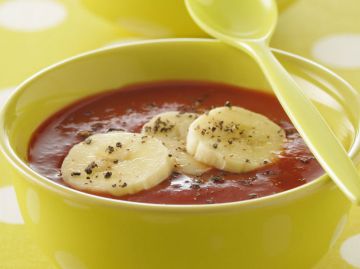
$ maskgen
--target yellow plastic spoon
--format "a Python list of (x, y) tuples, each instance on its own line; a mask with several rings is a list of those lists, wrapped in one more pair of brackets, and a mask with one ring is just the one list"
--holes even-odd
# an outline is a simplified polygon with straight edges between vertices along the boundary
[(316, 108), (304, 94), (297, 84), (273, 55), (268, 44), (277, 22), (277, 7), (274, 0), (185, 0), (189, 13), (197, 24), (207, 33), (235, 47), (243, 50), (253, 57), (261, 67), (285, 111), (313, 153), (324, 169), (337, 185), (350, 200), (359, 205), (360, 201), (360, 179), (357, 169), (345, 150)]

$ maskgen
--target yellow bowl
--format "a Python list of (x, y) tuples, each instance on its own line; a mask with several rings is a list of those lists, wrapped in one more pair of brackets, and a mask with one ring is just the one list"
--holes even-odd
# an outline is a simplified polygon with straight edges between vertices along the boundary
[[(109, 89), (137, 82), (164, 80), (201, 80), (221, 82), (248, 87), (262, 91), (271, 91), (258, 67), (246, 54), (213, 40), (203, 39), (171, 39), (139, 42), (96, 51), (73, 58), (42, 71), (21, 85), (7, 103), (0, 115), (0, 143), (2, 172), (13, 179), (19, 203), (26, 225), (44, 250), (61, 269), (84, 269), (121, 268), (128, 269), (239, 268), (309, 268), (316, 263), (335, 241), (345, 223), (350, 204), (328, 177), (324, 176), (301, 187), (268, 197), (253, 200), (223, 204), (187, 206), (143, 204), (109, 199), (80, 192), (57, 184), (32, 171), (26, 160), (29, 138), (38, 125), (57, 110), (82, 97)], [(275, 49), (275, 54), (293, 75), (320, 110), (351, 155), (358, 160), (359, 156), (359, 94), (340, 78), (328, 70), (310, 61)]]
[[(80, 0), (85, 7), (95, 14), (118, 26), (122, 30), (126, 32), (130, 35), (152, 38), (167, 37), (196, 37), (207, 36), (192, 20), (185, 7), (184, 0), (105, 0), (101, 1), (97, 0)], [(296, 0), (277, 0), (280, 11)]]

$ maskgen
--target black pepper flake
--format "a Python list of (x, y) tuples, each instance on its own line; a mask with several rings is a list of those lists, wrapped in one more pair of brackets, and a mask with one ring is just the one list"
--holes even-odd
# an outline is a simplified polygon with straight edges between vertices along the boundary
[(113, 184), (112, 186), (114, 189), (117, 185), (118, 184)]
[(226, 101), (224, 105), (229, 108), (233, 107), (232, 106), (230, 102), (231, 101)]
[(122, 143), (121, 142), (117, 142), (116, 145), (116, 147), (121, 148), (122, 147)]
[(172, 154), (168, 154), (168, 157), (172, 157)]
[(312, 157), (298, 157), (297, 159), (301, 162), (305, 164), (309, 163), (311, 160), (315, 159), (315, 158), (311, 156)]
[(120, 186), (123, 188), (127, 187), (127, 183), (125, 182)]
[(204, 101), (202, 98), (198, 98), (197, 100), (196, 98), (194, 105), (198, 106), (202, 104)]
[(106, 150), (106, 152), (110, 153), (109, 154), (113, 153), (115, 149), (113, 148), (115, 147), (109, 146), (108, 146)]
[(224, 183), (225, 181), (223, 177), (217, 176), (212, 176), (209, 180), (215, 183)]
[(95, 123), (91, 125), (91, 129), (94, 131), (97, 131), (101, 129), (102, 127), (103, 129), (103, 124), (99, 122), (97, 123)]
[(144, 130), (145, 130), (146, 134), (147, 133), (151, 132), (152, 128), (153, 127), (147, 126), (146, 126)]
[(94, 168), (98, 167), (98, 165), (94, 162), (91, 163), (86, 167), (84, 171), (89, 175), (92, 174)]
[(83, 114), (83, 115), (88, 116), (94, 115), (93, 114), (93, 112), (91, 111), (85, 111)]
[(87, 138), (93, 134), (91, 131), (85, 130), (81, 130), (83, 131), (79, 131), (77, 134), (77, 136), (81, 137), (82, 138)]
[(245, 160), (246, 163), (250, 163), (250, 160), (248, 159)]
[(119, 160), (114, 160), (113, 162), (114, 164), (118, 164), (119, 162)]
[(196, 183), (192, 183), (194, 184), (191, 184), (190, 188), (193, 189), (200, 189), (200, 187), (201, 189), (200, 184)]
[(154, 134), (155, 133), (160, 132), (162, 133), (171, 131), (175, 126), (176, 125), (170, 124), (171, 123), (167, 120), (163, 121), (159, 116), (155, 121), (153, 129)]
[(248, 198), (252, 199), (256, 198), (259, 196), (255, 193), (251, 193), (247, 195), (250, 197)]
[(218, 144), (216, 143), (215, 143), (211, 146), (215, 149), (219, 148), (218, 147)]
[(224, 121), (219, 121), (219, 127), (221, 131), (223, 128)]
[(269, 161), (265, 160), (263, 162), (264, 165), (269, 163)]
[(112, 172), (108, 171), (105, 173), (104, 174), (104, 178), (108, 178), (106, 179), (111, 178), (112, 174)]
[(110, 128), (106, 131), (108, 132), (121, 131), (126, 131), (122, 128)]
[(79, 172), (73, 172), (72, 171), (71, 176), (79, 176), (82, 174)]

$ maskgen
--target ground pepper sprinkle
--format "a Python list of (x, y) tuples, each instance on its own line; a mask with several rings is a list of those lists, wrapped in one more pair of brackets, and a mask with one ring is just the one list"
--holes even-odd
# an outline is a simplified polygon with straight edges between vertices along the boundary
[(114, 151), (115, 150), (114, 147), (110, 146), (108, 146), (106, 150), (106, 151), (108, 154), (112, 154)]
[(85, 169), (84, 171), (89, 175), (92, 174), (94, 168), (98, 167), (98, 166), (95, 162), (91, 162)]
[(121, 148), (122, 147), (122, 143), (121, 142), (117, 142), (116, 145), (116, 147)]
[(104, 174), (104, 178), (109, 179), (107, 178), (111, 178), (112, 174), (112, 172), (108, 171)]

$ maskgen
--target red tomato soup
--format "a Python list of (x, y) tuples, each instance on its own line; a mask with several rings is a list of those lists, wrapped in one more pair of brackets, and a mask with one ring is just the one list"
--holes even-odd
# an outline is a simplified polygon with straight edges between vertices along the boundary
[(155, 187), (135, 194), (117, 197), (96, 193), (98, 195), (117, 199), (137, 202), (163, 204), (203, 204), (222, 203), (239, 201), (261, 197), (285, 191), (305, 184), (322, 175), (323, 171), (286, 115), (276, 98), (272, 95), (229, 85), (205, 82), (183, 81), (169, 81), (134, 85), (85, 98), (63, 109), (45, 121), (35, 132), (29, 145), (28, 158), (31, 168), (40, 174), (56, 182), (66, 185), (61, 176), (60, 170), (62, 162), (72, 146), (84, 140), (88, 135), (116, 130), (123, 130), (131, 132), (140, 132), (142, 126), (154, 116), (165, 111), (174, 111), (203, 113), (215, 106), (222, 106), (228, 101), (234, 106), (240, 106), (266, 116), (285, 130), (287, 138), (284, 149), (276, 161), (253, 171), (239, 174), (232, 173), (213, 169), (200, 176), (190, 176), (182, 174), (174, 173), (167, 179)]

